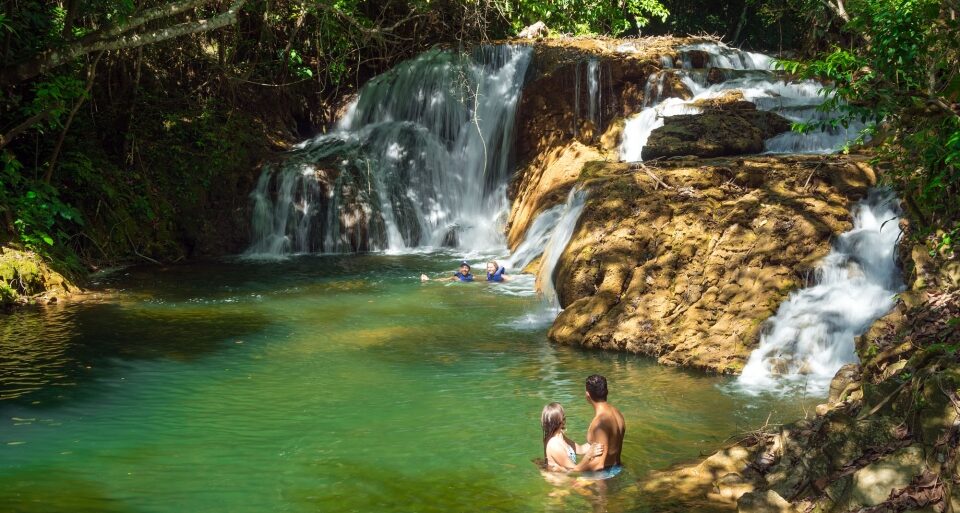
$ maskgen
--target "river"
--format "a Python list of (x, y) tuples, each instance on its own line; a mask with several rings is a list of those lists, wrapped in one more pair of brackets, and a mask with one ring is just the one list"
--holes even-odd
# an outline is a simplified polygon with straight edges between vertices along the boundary
[(601, 505), (609, 511), (652, 511), (657, 498), (639, 496), (630, 486), (647, 473), (719, 448), (727, 438), (762, 424), (773, 411), (773, 420), (800, 418), (816, 399), (741, 396), (720, 388), (728, 378), (662, 367), (634, 355), (585, 351), (552, 345), (546, 338), (542, 303), (532, 292), (532, 279), (525, 277), (509, 285), (418, 282), (420, 272), (442, 277), (459, 259), (448, 253), (402, 255), (304, 256), (269, 262), (233, 259), (185, 266), (128, 268), (95, 277), (94, 289), (112, 291), (102, 299), (17, 311), (0, 319), (0, 506), (6, 511), (178, 512), (183, 511), (280, 512), (581, 511), (597, 505), (599, 492), (588, 486), (570, 490), (547, 483), (532, 462), (542, 454), (539, 414), (545, 403), (558, 400), (566, 407), (570, 434), (580, 441), (592, 413), (583, 396), (583, 378), (595, 372), (609, 377), (611, 402), (622, 409), (629, 427), (623, 453), (625, 471), (607, 486)]

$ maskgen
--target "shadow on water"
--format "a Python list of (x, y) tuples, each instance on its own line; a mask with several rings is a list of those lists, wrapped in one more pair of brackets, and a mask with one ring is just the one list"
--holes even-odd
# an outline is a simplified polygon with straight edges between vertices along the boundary
[(118, 363), (131, 360), (164, 359), (186, 362), (204, 357), (232, 345), (234, 341), (265, 330), (272, 323), (264, 314), (240, 308), (220, 308), (215, 313), (194, 308), (148, 308), (126, 304), (87, 304), (13, 312), (0, 325), (0, 403), (52, 407), (67, 401), (75, 400), (90, 392), (84, 383), (108, 376)]
[(81, 477), (73, 473), (58, 472), (46, 468), (24, 470), (16, 480), (0, 480), (0, 504), (4, 504), (4, 511), (23, 513), (134, 513), (138, 510), (111, 496), (100, 481)]

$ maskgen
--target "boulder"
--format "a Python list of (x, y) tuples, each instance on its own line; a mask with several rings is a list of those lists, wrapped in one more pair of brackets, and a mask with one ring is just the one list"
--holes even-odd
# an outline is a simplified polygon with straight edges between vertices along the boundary
[(549, 34), (549, 30), (545, 23), (541, 21), (538, 21), (526, 27), (518, 33), (518, 38), (539, 39), (544, 38)]
[(743, 101), (720, 105), (715, 108), (709, 108), (700, 114), (671, 116), (664, 119), (664, 125), (652, 132), (642, 152), (643, 159), (648, 160), (660, 157), (691, 155), (702, 157), (713, 157), (759, 153), (763, 151), (765, 140), (776, 135), (790, 130), (791, 125), (789, 121), (775, 113), (757, 110), (753, 104)]
[[(643, 170), (622, 163), (590, 161), (577, 178), (591, 190), (576, 229), (555, 270), (555, 287), (563, 310), (547, 334), (554, 342), (591, 348), (641, 353), (658, 359), (659, 363), (706, 369), (724, 373), (738, 373), (757, 341), (764, 322), (795, 287), (803, 283), (806, 272), (829, 250), (831, 237), (850, 228), (849, 208), (876, 178), (841, 158), (822, 166), (820, 156), (720, 158), (711, 161), (674, 159), (659, 162), (650, 172), (670, 186), (665, 188)], [(825, 179), (816, 183), (815, 197), (804, 186), (805, 180), (816, 167)]]
[(853, 488), (851, 492), (851, 501), (864, 506), (873, 506), (885, 501), (890, 495), (891, 491), (907, 487), (913, 478), (923, 472), (924, 462), (923, 448), (915, 445), (901, 449), (882, 459), (860, 469), (853, 474)]

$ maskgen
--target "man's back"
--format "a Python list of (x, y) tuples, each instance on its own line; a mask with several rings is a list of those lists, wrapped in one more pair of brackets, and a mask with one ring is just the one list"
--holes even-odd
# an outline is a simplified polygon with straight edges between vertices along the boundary
[(625, 430), (625, 419), (619, 410), (608, 403), (604, 402), (597, 404), (595, 416), (588, 429), (588, 443), (599, 443), (605, 446), (602, 467), (598, 464), (594, 470), (599, 470), (621, 464), (620, 458)]

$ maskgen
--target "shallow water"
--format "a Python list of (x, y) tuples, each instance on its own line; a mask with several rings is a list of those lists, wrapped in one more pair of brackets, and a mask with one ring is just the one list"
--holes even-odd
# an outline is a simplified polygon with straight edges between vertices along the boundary
[[(233, 261), (179, 267), (126, 269), (101, 278), (97, 286), (119, 290), (112, 300), (19, 311), (0, 319), (0, 508), (4, 511), (228, 511), (232, 512), (581, 511), (592, 508), (613, 511), (657, 511), (656, 498), (639, 496), (631, 485), (647, 472), (717, 449), (726, 438), (761, 424), (772, 410), (774, 420), (799, 418), (814, 400), (736, 396), (718, 390), (728, 379), (660, 367), (635, 356), (574, 350), (549, 344), (537, 315), (542, 306), (523, 279), (508, 290), (492, 284), (419, 283), (420, 271), (439, 276), (457, 263), (454, 255), (429, 254), (398, 256), (310, 256), (269, 263)], [(629, 427), (624, 452), (625, 472), (607, 486), (604, 500), (591, 490), (563, 494), (544, 480), (531, 461), (541, 455), (539, 411), (553, 399), (566, 405), (570, 433), (580, 441), (592, 413), (583, 398), (582, 380), (591, 373), (605, 373), (611, 384), (611, 402), (622, 409)]]

